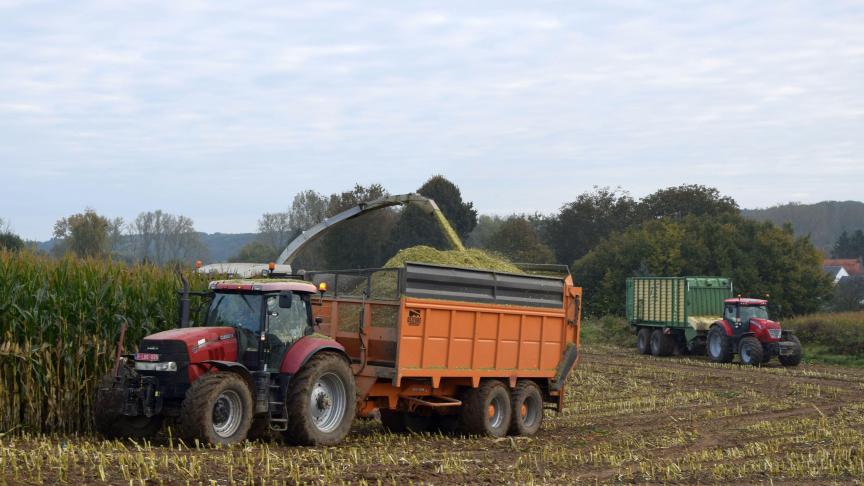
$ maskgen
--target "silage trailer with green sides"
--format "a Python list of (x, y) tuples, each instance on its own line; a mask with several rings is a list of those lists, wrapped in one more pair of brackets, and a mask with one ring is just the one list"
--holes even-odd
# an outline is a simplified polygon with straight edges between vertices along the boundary
[(724, 300), (732, 297), (732, 280), (724, 277), (633, 277), (626, 280), (626, 310), (628, 322), (637, 336), (637, 349), (642, 354), (650, 353), (656, 356), (668, 356), (677, 349), (695, 354), (704, 354), (708, 331), (712, 324), (723, 318)]

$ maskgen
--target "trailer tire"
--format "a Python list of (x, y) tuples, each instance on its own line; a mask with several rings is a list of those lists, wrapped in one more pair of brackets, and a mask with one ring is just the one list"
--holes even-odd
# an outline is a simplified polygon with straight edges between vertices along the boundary
[(754, 336), (745, 336), (740, 340), (739, 347), (739, 356), (742, 364), (754, 366), (759, 366), (763, 363), (764, 353), (762, 345)]
[(719, 363), (731, 363), (733, 356), (731, 339), (720, 326), (714, 326), (709, 330), (707, 340), (708, 355), (711, 361)]
[(663, 332), (663, 330), (658, 328), (653, 330), (651, 334), (650, 346), (652, 355), (658, 357), (671, 355), (674, 351), (675, 343), (671, 337)]
[(180, 419), (180, 427), (183, 437), (190, 441), (198, 440), (210, 444), (236, 444), (246, 439), (253, 420), (253, 403), (251, 390), (245, 379), (233, 372), (216, 372), (206, 374), (200, 377), (191, 385), (181, 406)]
[(646, 355), (651, 353), (651, 348), (650, 344), (651, 336), (651, 329), (647, 327), (640, 327), (637, 333), (637, 338), (636, 347), (639, 354)]
[(795, 344), (796, 351), (793, 355), (785, 356), (777, 356), (781, 364), (786, 367), (792, 366), (796, 366), (801, 363), (802, 355), (802, 347), (800, 341), (797, 337), (793, 335), (789, 335), (787, 339)]
[(510, 394), (506, 386), (498, 380), (488, 380), (481, 383), (479, 387), (469, 389), (465, 394), (460, 417), (462, 428), (468, 434), (502, 437), (506, 435), (510, 425), (512, 412)]
[(292, 378), (286, 401), (288, 417), (288, 428), (283, 434), (286, 440), (297, 445), (333, 445), (339, 443), (350, 431), (356, 412), (356, 396), (354, 376), (346, 360), (340, 355), (329, 352), (323, 352), (316, 355)]
[(512, 394), (511, 407), (512, 413), (512, 417), (509, 430), (509, 435), (514, 435), (533, 436), (541, 428), (544, 413), (543, 406), (543, 399), (541, 391), (538, 385), (530, 380), (519, 380), (515, 389)]

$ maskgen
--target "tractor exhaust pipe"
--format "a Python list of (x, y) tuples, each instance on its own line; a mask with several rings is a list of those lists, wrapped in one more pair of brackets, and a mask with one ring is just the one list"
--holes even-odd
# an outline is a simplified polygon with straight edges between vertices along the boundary
[(179, 327), (184, 328), (189, 327), (190, 311), (190, 296), (189, 292), (190, 286), (188, 281), (184, 275), (178, 270), (177, 273), (182, 283), (182, 291), (180, 292), (179, 307)]

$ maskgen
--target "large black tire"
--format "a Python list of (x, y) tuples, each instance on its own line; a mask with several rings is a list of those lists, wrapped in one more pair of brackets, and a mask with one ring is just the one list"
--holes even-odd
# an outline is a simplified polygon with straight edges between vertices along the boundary
[(543, 399), (541, 391), (538, 385), (534, 382), (530, 380), (519, 380), (515, 389), (512, 394), (511, 404), (512, 416), (508, 434), (515, 435), (533, 436), (541, 428), (544, 413), (543, 408)]
[(354, 376), (347, 362), (342, 356), (327, 352), (323, 352), (314, 356), (292, 379), (286, 402), (288, 418), (288, 428), (283, 434), (286, 440), (296, 445), (333, 445), (339, 443), (350, 431), (356, 412), (356, 396)]
[(654, 356), (670, 356), (674, 351), (675, 347), (675, 343), (671, 336), (664, 333), (663, 330), (658, 328), (653, 330), (650, 341), (651, 354)]
[(763, 363), (764, 351), (761, 343), (754, 336), (744, 336), (739, 343), (739, 356), (742, 364), (754, 366), (759, 366)]
[(714, 326), (709, 330), (707, 340), (707, 349), (709, 358), (714, 362), (721, 363), (729, 363), (733, 360), (732, 342), (731, 338), (726, 334), (722, 327), (718, 326)]
[(650, 343), (651, 337), (651, 328), (645, 327), (640, 327), (637, 333), (636, 347), (639, 354), (648, 355), (651, 351)]
[(479, 387), (470, 389), (465, 394), (460, 417), (462, 429), (468, 434), (485, 435), (496, 437), (502, 437), (506, 435), (510, 425), (512, 412), (511, 405), (511, 399), (509, 391), (503, 383), (497, 380), (488, 380), (481, 383)]
[[(152, 438), (161, 428), (163, 420), (161, 416), (148, 417), (144, 416), (126, 416), (118, 413), (106, 412), (112, 408), (103, 403), (97, 391), (97, 396), (94, 408), (94, 420), (96, 431), (106, 439), (114, 439), (129, 438), (137, 440)], [(109, 373), (103, 377), (98, 388), (110, 388), (113, 382), (113, 376)], [(125, 368), (120, 368), (122, 374)]]
[(192, 443), (196, 438), (200, 442), (212, 444), (236, 444), (246, 439), (252, 423), (254, 412), (252, 394), (247, 381), (237, 374), (229, 372), (207, 373), (200, 377), (191, 385), (181, 406), (180, 421), (180, 429), (184, 438)]
[(782, 365), (787, 367), (792, 366), (796, 366), (801, 363), (803, 351), (800, 341), (797, 337), (793, 335), (789, 335), (787, 341), (792, 341), (795, 345), (796, 352), (792, 355), (782, 356), (777, 357)]

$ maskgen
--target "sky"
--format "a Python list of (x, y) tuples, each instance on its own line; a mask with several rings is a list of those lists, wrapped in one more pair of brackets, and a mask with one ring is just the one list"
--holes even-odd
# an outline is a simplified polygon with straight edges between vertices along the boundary
[(473, 1), (254, 2), (140, 1), (25, 2), (0, 0), (0, 216), (25, 238), (47, 240), (57, 219), (90, 208), (107, 216), (132, 220), (139, 212), (158, 209), (192, 217), (198, 230), (209, 232), (252, 232), (261, 213), (287, 210), (295, 193), (310, 188), (327, 195), (360, 184), (382, 183), (393, 194), (415, 191), (429, 176), (441, 173), (456, 183), (482, 214), (552, 212), (594, 186), (622, 187), (638, 198), (664, 187), (688, 183), (710, 185), (735, 198), (743, 208), (765, 207), (789, 201), (861, 200), (864, 167), (864, 1)]

